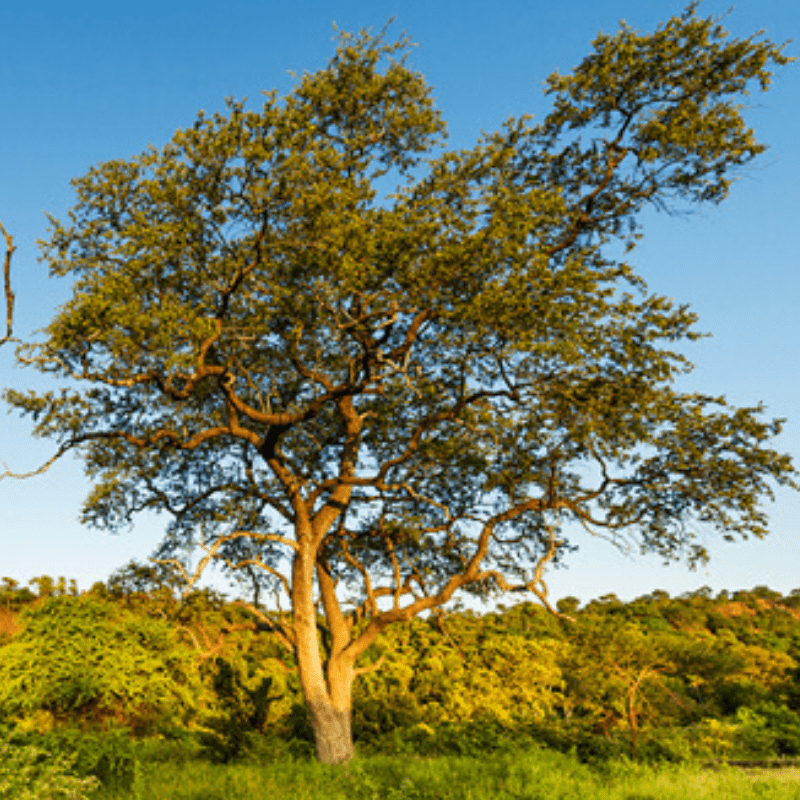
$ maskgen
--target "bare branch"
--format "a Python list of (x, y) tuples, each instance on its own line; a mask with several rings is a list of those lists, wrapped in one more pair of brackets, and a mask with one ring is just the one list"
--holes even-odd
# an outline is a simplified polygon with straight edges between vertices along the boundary
[(207, 633), (202, 625), (197, 624), (197, 627), (200, 631), (204, 640), (205, 648), (202, 647), (193, 631), (187, 625), (178, 625), (174, 630), (187, 632), (200, 656), (201, 661), (204, 661), (219, 654), (224, 646), (225, 636), (225, 631), (221, 631), (213, 645), (211, 644)]
[(201, 561), (201, 567), (196, 571), (194, 576), (190, 577), (181, 561), (173, 558), (167, 559), (159, 559), (149, 558), (151, 562), (159, 564), (172, 564), (178, 569), (188, 587), (182, 593), (182, 599), (185, 600), (191, 592), (194, 585), (200, 577), (211, 556)]
[[(369, 599), (365, 599), (362, 603), (359, 604), (348, 613), (351, 628), (367, 617), (367, 611), (371, 617), (377, 612), (377, 604), (375, 607), (375, 612), (373, 613)], [(372, 590), (374, 598), (390, 596), (395, 594), (395, 589), (388, 587), (379, 587)], [(401, 590), (401, 594), (414, 594), (407, 580), (404, 586)]]
[(343, 535), (340, 539), (340, 543), (345, 560), (352, 566), (360, 572), (364, 581), (365, 590), (367, 597), (365, 602), (368, 606), (372, 615), (376, 615), (378, 612), (376, 597), (374, 593), (371, 580), (368, 572), (360, 560), (357, 559), (352, 555), (346, 538)]
[(284, 646), (294, 655), (296, 650), (295, 639), (293, 630), (282, 619), (274, 620), (270, 618), (252, 604), (240, 599), (232, 601), (232, 605), (237, 605), (247, 610), (257, 618), (256, 628), (267, 632), (274, 633)]
[(550, 613), (574, 622), (574, 618), (559, 612), (552, 607), (548, 599), (548, 589), (543, 577), (543, 573), (546, 566), (555, 556), (558, 548), (563, 542), (555, 539), (555, 535), (552, 526), (548, 525), (549, 543), (548, 551), (539, 559), (534, 569), (534, 576), (532, 580), (522, 584), (509, 584), (501, 573), (495, 570), (485, 571), (479, 575), (478, 579), (493, 578), (502, 591), (510, 592), (529, 591), (535, 595)]
[(4, 262), (4, 281), (6, 305), (6, 335), (0, 339), (0, 346), (10, 341), (18, 341), (13, 336), (13, 310), (15, 297), (12, 291), (11, 284), (11, 262), (12, 256), (16, 248), (13, 243), (13, 238), (6, 231), (1, 222), (0, 225), (0, 232), (4, 236), (6, 243), (6, 250)]
[(384, 662), (385, 658), (385, 654), (382, 654), (376, 662), (371, 665), (363, 667), (356, 668), (354, 671), (354, 677), (361, 675), (367, 674), (371, 672), (376, 671)]
[(234, 564), (218, 552), (219, 548), (227, 542), (242, 537), (251, 538), (263, 541), (273, 541), (291, 547), (294, 551), (299, 551), (299, 545), (295, 542), (280, 535), (248, 531), (238, 531), (219, 537), (211, 546), (201, 545), (206, 554), (200, 561), (194, 575), (190, 578), (182, 563), (176, 559), (150, 559), (156, 563), (170, 563), (176, 565), (187, 583), (187, 587), (183, 594), (183, 598), (185, 599), (210, 561), (215, 558), (222, 559), (233, 571), (248, 565), (258, 566), (274, 575), (280, 579), (287, 593), (291, 595), (288, 582), (284, 576), (273, 568), (257, 559), (246, 559)]
[(27, 473), (13, 473), (5, 462), (2, 462), (5, 472), (0, 475), (0, 480), (6, 477), (17, 479), (25, 479), (37, 475), (42, 474), (48, 470), (64, 453), (71, 449), (71, 446), (62, 446), (55, 455), (50, 458), (47, 462), (37, 469)]

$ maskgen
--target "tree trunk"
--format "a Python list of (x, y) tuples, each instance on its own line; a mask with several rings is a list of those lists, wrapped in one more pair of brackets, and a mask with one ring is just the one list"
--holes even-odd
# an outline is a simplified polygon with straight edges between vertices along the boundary
[[(304, 687), (305, 701), (314, 733), (317, 759), (322, 763), (336, 764), (348, 761), (353, 755), (353, 743), (351, 727), (351, 691), (353, 676), (352, 666), (340, 658), (332, 660), (328, 668), (328, 686), (322, 681), (308, 681)], [(322, 676), (321, 670), (317, 675)]]
[(317, 760), (322, 763), (337, 764), (348, 761), (353, 755), (353, 743), (351, 729), (351, 708), (338, 710), (331, 704), (319, 700), (315, 702), (307, 701), (307, 705), (315, 738)]
[(294, 623), (296, 635), (297, 657), (301, 687), (315, 737), (317, 759), (322, 763), (338, 764), (348, 761), (353, 755), (353, 743), (351, 729), (351, 691), (354, 672), (352, 661), (340, 652), (331, 653), (327, 668), (327, 677), (323, 669), (317, 633), (315, 610), (310, 590), (311, 579), (303, 581), (303, 562), (298, 558), (295, 563)]

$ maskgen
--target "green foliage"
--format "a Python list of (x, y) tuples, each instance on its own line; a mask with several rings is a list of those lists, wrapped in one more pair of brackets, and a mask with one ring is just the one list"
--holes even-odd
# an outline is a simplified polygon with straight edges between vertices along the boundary
[(11, 744), (7, 738), (0, 738), (0, 800), (89, 800), (94, 790), (101, 783), (93, 777), (81, 779), (71, 774), (71, 768), (74, 758), (64, 754), (53, 756), (47, 751), (31, 745)]
[(0, 607), (9, 610), (15, 610), (26, 603), (31, 601), (34, 597), (33, 593), (26, 587), (18, 588), (18, 582), (13, 579), (5, 576), (2, 580), (2, 586), (0, 589)]
[[(723, 397), (677, 392), (674, 381), (693, 366), (674, 346), (700, 338), (689, 308), (649, 291), (631, 265), (614, 255), (635, 248), (646, 208), (677, 210), (726, 198), (734, 175), (766, 149), (745, 122), (741, 100), (754, 85), (767, 90), (774, 68), (792, 60), (761, 35), (733, 40), (715, 19), (700, 19), (694, 4), (647, 35), (623, 28), (594, 40), (592, 52), (568, 75), (546, 80), (553, 108), (538, 125), (524, 113), (463, 151), (444, 151), (445, 127), (424, 77), (406, 67), (409, 39), (343, 32), (327, 66), (299, 77), (285, 99), (270, 91), (258, 110), (229, 98), (225, 113), (202, 115), (158, 149), (97, 165), (72, 183), (77, 199), (64, 222), (52, 218), (42, 253), (52, 275), (72, 277), (72, 294), (36, 342), (19, 348), (20, 361), (70, 382), (62, 391), (4, 391), (5, 401), (34, 421), (33, 433), (81, 455), (94, 486), (81, 511), (83, 521), (115, 531), (145, 510), (171, 514), (158, 568), (131, 564), (109, 583), (130, 604), (154, 583), (162, 590), (158, 612), (168, 609), (178, 573), (164, 559), (201, 544), (232, 573), (247, 567), (256, 603), (262, 589), (284, 589), (292, 599), (293, 625), (281, 629), (304, 663), (304, 690), (324, 699), (320, 652), (312, 645), (317, 602), (324, 598), (323, 642), (334, 674), (345, 674), (385, 627), (446, 603), (458, 588), (485, 596), (505, 589), (542, 593), (542, 568), (571, 552), (560, 527), (569, 521), (692, 566), (708, 556), (699, 530), (710, 527), (728, 539), (768, 533), (762, 505), (776, 485), (799, 488), (791, 458), (770, 448), (784, 421), (764, 419), (762, 406), (732, 408)], [(416, 627), (410, 647), (426, 656), (413, 669), (389, 658), (387, 685), (364, 678), (362, 727), (379, 731), (417, 717), (426, 725), (491, 717), (505, 723), (546, 716), (561, 678), (556, 643), (495, 634), (448, 649), (437, 647)], [(104, 668), (83, 672), (30, 653), (24, 636), (6, 647), (12, 666), (0, 702), (11, 713), (119, 713), (123, 702), (141, 727), (180, 704), (190, 711), (190, 670), (176, 654), (164, 672), (145, 654), (123, 659), (124, 685)], [(645, 635), (611, 594), (589, 610), (617, 616), (633, 651), (617, 643), (602, 678), (573, 663), (581, 715), (627, 723), (636, 758), (639, 722), (665, 719), (663, 666), (646, 661)], [(259, 718), (259, 690), (216, 673), (223, 753), (241, 749), (234, 730)], [(92, 635), (78, 652), (91, 664), (111, 659)], [(167, 634), (153, 622), (142, 636), (163, 655)], [(60, 688), (32, 675), (32, 664), (56, 669)], [(702, 626), (704, 598), (680, 610)], [(39, 598), (64, 593), (41, 577)], [(375, 598), (391, 596), (395, 608), (380, 612)], [(381, 178), (397, 190), (376, 201)], [(337, 586), (353, 605), (345, 619)], [(771, 601), (760, 591), (747, 602)], [(382, 691), (399, 701), (390, 710)]]
[(131, 560), (126, 566), (117, 570), (111, 575), (106, 583), (108, 590), (111, 594), (128, 598), (135, 595), (147, 595), (152, 599), (159, 597), (165, 603), (174, 598), (175, 589), (182, 588), (184, 582), (173, 565), (157, 563), (144, 565)]
[[(723, 594), (715, 600), (701, 593), (674, 599), (662, 592), (628, 603), (606, 597), (578, 610), (570, 603), (574, 623), (558, 618), (526, 602), (495, 614), (453, 613), (390, 629), (370, 655), (380, 666), (355, 680), (352, 725), (358, 746), (371, 752), (465, 753), (503, 749), (514, 741), (535, 741), (594, 762), (631, 754), (630, 701), (635, 700), (638, 758), (649, 761), (796, 753), (798, 711), (792, 707), (798, 661), (786, 653), (795, 631), (792, 605), (773, 592), (769, 604), (749, 608)], [(175, 698), (150, 727), (170, 736), (187, 736), (185, 725), (191, 726), (206, 755), (221, 761), (308, 754), (313, 741), (292, 660), (272, 637), (238, 625), (248, 617), (242, 609), (201, 593), (191, 596), (170, 623), (150, 616), (159, 605), (160, 588), (151, 585), (152, 597), (140, 591), (134, 606), (127, 595), (50, 598), (45, 603), (55, 609), (43, 614), (41, 601), (30, 604), (23, 633), (12, 642), (41, 640), (35, 651), (72, 653), (61, 662), (84, 664), (76, 642), (100, 638), (115, 643), (115, 671), (126, 659), (124, 642), (135, 637), (141, 646), (151, 623), (169, 627), (181, 640), (181, 653), (197, 661), (186, 632), (213, 642), (218, 629), (228, 630), (217, 655), (202, 662), (196, 672), (192, 714)], [(112, 710), (99, 711), (101, 684), (80, 676), (99, 693), (95, 703), (66, 702), (71, 678), (49, 665), (40, 670), (44, 684), (23, 711), (6, 715), (6, 729), (41, 730), (71, 720), (86, 725), (116, 718), (133, 721), (143, 708), (131, 693)], [(148, 651), (167, 675), (171, 650), (154, 648), (152, 635)], [(123, 634), (126, 625), (143, 635)], [(54, 740), (36, 740), (53, 750)]]
[(44, 575), (43, 576), (35, 577), (30, 580), (28, 584), (37, 586), (38, 596), (40, 598), (55, 596), (63, 597), (68, 594), (71, 596), (77, 596), (77, 584), (74, 579), (70, 581), (70, 585), (68, 590), (66, 580), (64, 576), (59, 577), (57, 582), (53, 580), (52, 576)]
[(281, 699), (281, 695), (273, 694), (272, 677), (262, 675), (253, 688), (248, 688), (239, 669), (223, 658), (217, 657), (214, 661), (213, 688), (217, 698), (219, 714), (209, 725), (211, 731), (201, 732), (200, 736), (213, 758), (225, 762), (240, 756), (247, 742), (249, 733), (265, 731), (271, 703), (275, 700)]
[[(493, 614), (455, 613), (413, 621), (407, 627), (391, 628), (369, 654), (381, 667), (357, 678), (354, 688), (353, 727), (359, 753), (405, 755), (481, 755), (526, 749), (537, 743), (597, 765), (631, 756), (630, 690), (637, 682), (637, 759), (643, 762), (677, 762), (701, 759), (792, 756), (800, 754), (800, 714), (792, 707), (798, 662), (786, 652), (797, 627), (791, 600), (770, 592), (769, 604), (748, 606), (723, 594), (715, 599), (701, 592), (676, 598), (657, 592), (629, 603), (607, 597), (580, 610), (570, 605), (575, 621), (562, 620), (527, 602)], [(60, 661), (81, 666), (88, 663), (78, 643), (99, 638), (115, 643), (114, 669), (125, 663), (129, 639), (136, 639), (160, 665), (160, 674), (169, 674), (172, 649), (155, 647), (150, 624), (172, 627), (170, 637), (186, 638), (180, 626), (207, 633), (212, 643), (220, 627), (229, 631), (216, 656), (205, 660), (196, 671), (193, 712), (189, 714), (176, 693), (151, 727), (168, 739), (151, 740), (141, 758), (273, 763), (289, 758), (307, 758), (314, 752), (313, 737), (292, 663), (271, 636), (235, 626), (247, 617), (242, 609), (200, 592), (170, 623), (149, 616), (158, 604), (159, 587), (152, 585), (153, 599), (143, 593), (132, 607), (127, 596), (36, 599), (22, 617), (26, 625), (8, 647), (39, 641), (38, 653), (58, 649)], [(103, 715), (93, 706), (54, 713), (52, 698), (64, 699), (70, 676), (44, 661), (29, 661), (28, 670), (39, 664), (40, 696), (51, 699), (16, 715), (20, 725), (7, 713), (0, 727), (19, 746), (37, 746), (51, 753), (74, 756), (73, 773), (97, 776), (105, 786), (129, 786), (134, 779), (135, 750), (125, 730), (92, 733), (60, 728), (36, 734), (59, 722), (98, 723), (116, 717), (130, 721), (142, 713), (141, 702), (131, 695)], [(197, 660), (187, 640), (180, 652)]]
[(159, 724), (179, 721), (188, 725), (202, 699), (202, 687), (191, 651), (177, 642), (174, 632), (166, 622), (136, 615), (97, 598), (85, 597), (53, 597), (23, 610), (20, 616), (23, 629), (3, 651), (4, 657), (0, 665), (0, 714), (16, 719), (23, 728), (46, 730), (61, 721), (81, 719), (87, 724), (96, 726), (111, 718), (142, 730), (151, 730)]
[(361, 676), (354, 685), (353, 704), (353, 726), (356, 742), (394, 730), (421, 724), (423, 730), (439, 729), (442, 723), (455, 724), (486, 719), (508, 726), (521, 719), (540, 719), (557, 703), (557, 692), (562, 683), (558, 659), (564, 650), (553, 640), (537, 641), (522, 635), (493, 630), (489, 636), (450, 617), (440, 629), (433, 620), (417, 620), (402, 628), (390, 629), (374, 654), (384, 659), (379, 669)]
[(441, 722), (434, 727), (423, 723), (401, 727), (356, 741), (361, 753), (429, 756), (455, 755), (480, 757), (492, 753), (519, 751), (537, 747), (535, 726), (506, 723), (491, 714), (464, 720)]
[[(796, 666), (787, 673), (787, 679), (786, 702), (788, 707), (796, 712), (800, 712), (800, 666)], [(798, 659), (797, 654), (795, 658), (796, 662)]]
[(140, 760), (158, 764), (167, 763), (185, 765), (202, 757), (202, 748), (197, 739), (195, 732), (179, 728), (164, 731), (156, 737), (141, 740), (137, 741), (137, 754)]
[(800, 755), (800, 714), (773, 702), (764, 702), (753, 708), (741, 707), (737, 710), (735, 718), (736, 726), (736, 740), (740, 753), (746, 757), (795, 756)]
[(55, 756), (69, 757), (72, 764), (71, 770), (80, 777), (95, 777), (105, 788), (119, 790), (129, 790), (135, 780), (136, 762), (134, 746), (127, 729), (112, 728), (101, 731), (91, 732), (78, 730), (74, 728), (50, 731), (46, 733), (16, 733), (11, 740), (15, 746), (35, 747), (46, 751)]
[[(308, 759), (283, 758), (265, 768), (263, 764), (213, 764), (202, 762), (143, 761), (138, 765), (141, 777), (134, 795), (139, 800), (212, 800), (323, 800), (372, 800), (376, 798), (442, 800), (572, 800), (579, 797), (606, 800), (690, 800), (701, 796), (706, 800), (796, 800), (796, 776), (787, 776), (787, 769), (759, 776), (732, 769), (707, 770), (696, 766), (636, 765), (622, 760), (601, 765), (582, 764), (573, 756), (532, 748), (509, 753), (491, 753), (468, 757), (455, 755), (428, 757), (405, 753), (398, 756), (379, 755), (354, 758), (349, 764), (332, 769)], [(97, 798), (118, 798), (125, 795), (103, 791)]]

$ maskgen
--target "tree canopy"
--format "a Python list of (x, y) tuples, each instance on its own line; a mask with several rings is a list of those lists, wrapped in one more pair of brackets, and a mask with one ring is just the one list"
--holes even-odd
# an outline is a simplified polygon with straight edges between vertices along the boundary
[[(745, 122), (739, 101), (754, 81), (766, 90), (773, 66), (789, 62), (782, 47), (762, 38), (730, 39), (718, 20), (699, 18), (694, 4), (649, 35), (623, 27), (594, 41), (592, 53), (569, 75), (552, 74), (546, 83), (553, 109), (540, 123), (522, 114), (466, 151), (445, 150), (446, 130), (424, 78), (407, 66), (409, 38), (340, 33), (336, 53), (324, 69), (302, 75), (285, 99), (270, 91), (259, 110), (229, 98), (226, 112), (206, 116), (134, 159), (104, 162), (73, 182), (77, 198), (66, 223), (54, 219), (41, 251), (52, 276), (73, 276), (73, 294), (45, 330), (44, 341), (21, 346), (20, 360), (72, 382), (53, 392), (5, 390), (5, 400), (35, 421), (34, 434), (58, 441), (57, 455), (79, 452), (94, 486), (82, 509), (84, 522), (117, 530), (147, 508), (172, 514), (158, 557), (169, 560), (197, 543), (230, 568), (259, 567), (266, 587), (286, 590), (293, 618), (274, 625), (297, 658), (319, 745), (326, 709), (347, 710), (356, 660), (385, 626), (446, 603), (458, 588), (484, 596), (498, 590), (532, 591), (547, 603), (542, 569), (571, 549), (562, 527), (572, 521), (615, 542), (692, 563), (708, 557), (698, 533), (711, 526), (728, 539), (768, 532), (761, 502), (776, 484), (797, 487), (791, 459), (768, 447), (782, 422), (763, 418), (763, 407), (733, 408), (723, 398), (676, 391), (675, 378), (692, 367), (677, 346), (700, 337), (690, 308), (649, 292), (630, 264), (611, 253), (635, 248), (645, 207), (676, 211), (725, 199), (735, 174), (766, 149)], [(316, 610), (324, 610), (324, 666), (318, 650)], [(394, 180), (397, 192), (379, 200), (375, 181)], [(348, 757), (322, 748), (325, 761)]]

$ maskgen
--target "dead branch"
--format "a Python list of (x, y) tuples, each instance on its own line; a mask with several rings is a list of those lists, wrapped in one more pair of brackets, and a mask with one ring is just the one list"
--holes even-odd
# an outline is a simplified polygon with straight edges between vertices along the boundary
[(7, 331), (5, 336), (0, 339), (0, 346), (9, 341), (16, 341), (13, 337), (13, 316), (14, 296), (11, 286), (11, 262), (12, 256), (16, 248), (13, 243), (13, 239), (6, 231), (1, 222), (0, 224), (0, 231), (5, 239), (6, 243), (6, 250), (4, 262), (4, 287), (6, 303), (6, 323)]
[(196, 626), (202, 635), (205, 647), (201, 646), (194, 632), (186, 625), (180, 625), (176, 626), (176, 631), (183, 631), (187, 633), (191, 639), (200, 657), (201, 662), (218, 655), (223, 649), (225, 637), (225, 633), (221, 632), (214, 643), (212, 644), (204, 627), (198, 623)]

